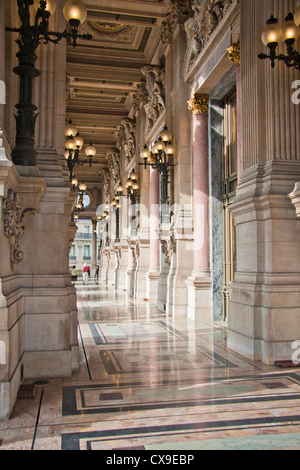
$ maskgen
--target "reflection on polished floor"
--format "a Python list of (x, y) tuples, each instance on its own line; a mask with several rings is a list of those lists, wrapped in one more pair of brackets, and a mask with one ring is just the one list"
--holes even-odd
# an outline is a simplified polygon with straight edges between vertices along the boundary
[(79, 331), (81, 360), (80, 370), (70, 378), (36, 381), (37, 394), (34, 399), (18, 400), (11, 420), (0, 423), (0, 450), (86, 450), (193, 450), (300, 449), (300, 369), (280, 369), (247, 360), (226, 348), (226, 328), (222, 323), (194, 325), (168, 318), (147, 303), (139, 304), (126, 298), (124, 291), (118, 295), (91, 282), (87, 287), (78, 282)]

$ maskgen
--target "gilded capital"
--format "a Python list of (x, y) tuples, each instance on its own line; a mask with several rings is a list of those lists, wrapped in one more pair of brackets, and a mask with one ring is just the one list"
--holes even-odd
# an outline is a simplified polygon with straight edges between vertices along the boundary
[(204, 94), (194, 94), (194, 95), (188, 102), (187, 101), (189, 110), (195, 115), (198, 114), (203, 114), (208, 113), (208, 106), (209, 96)]
[(227, 49), (229, 59), (235, 63), (237, 65), (241, 64), (240, 63), (240, 39), (237, 40), (239, 41), (234, 42), (231, 47)]

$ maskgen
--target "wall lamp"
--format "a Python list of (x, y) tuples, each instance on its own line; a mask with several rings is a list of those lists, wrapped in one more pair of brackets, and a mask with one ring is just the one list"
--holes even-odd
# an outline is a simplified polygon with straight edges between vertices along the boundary
[(168, 189), (169, 167), (175, 166), (173, 160), (175, 152), (175, 148), (172, 142), (173, 137), (166, 125), (163, 131), (162, 131), (158, 140), (154, 142), (151, 151), (147, 148), (146, 144), (141, 154), (141, 156), (145, 163), (139, 163), (139, 165), (143, 165), (147, 170), (147, 166), (151, 166), (153, 169), (157, 169), (160, 174), (160, 194), (161, 216), (161, 221), (168, 221), (168, 215), (167, 206), (169, 202)]
[[(20, 77), (20, 85), (19, 102), (16, 106), (18, 112), (16, 118), (16, 142), (15, 147), (12, 152), (12, 160), (16, 165), (29, 166), (35, 166), (37, 153), (34, 148), (35, 144), (35, 125), (37, 117), (36, 112), (37, 108), (32, 102), (32, 96), (33, 78), (40, 76), (40, 71), (34, 67), (37, 59), (35, 52), (40, 43), (46, 44), (50, 42), (57, 45), (62, 38), (71, 39), (74, 47), (77, 45), (77, 39), (82, 38), (88, 40), (93, 38), (89, 35), (82, 35), (78, 34), (80, 24), (84, 22), (87, 16), (87, 9), (81, 0), (69, 0), (64, 4), (63, 12), (66, 20), (70, 26), (63, 33), (49, 31), (49, 18), (55, 12), (56, 6), (56, 0), (17, 0), (18, 12), (21, 22), (21, 28), (13, 28), (7, 27), (6, 31), (19, 33), (19, 37), (16, 41), (19, 47), (19, 51), (17, 57), (19, 61), (19, 65), (14, 68), (14, 72)], [(36, 5), (36, 12), (33, 25), (31, 25), (30, 16), (30, 6)]]
[(65, 128), (66, 143), (65, 141), (65, 158), (66, 158), (70, 174), (70, 181), (72, 181), (74, 170), (75, 164), (83, 166), (85, 163), (89, 163), (90, 168), (92, 164), (92, 159), (96, 153), (96, 148), (91, 144), (86, 147), (85, 152), (87, 159), (82, 161), (79, 157), (79, 153), (83, 146), (84, 142), (82, 138), (74, 125), (73, 124), (71, 119)]
[[(271, 62), (271, 67), (274, 68), (276, 60), (284, 62), (286, 66), (290, 68), (293, 67), (298, 70), (300, 70), (300, 54), (294, 47), (296, 41), (300, 36), (300, 7), (299, 5), (294, 14), (289, 13), (285, 20), (285, 24), (281, 27), (278, 23), (278, 19), (272, 15), (267, 22), (267, 25), (262, 34), (262, 43), (269, 48), (270, 54), (259, 54), (258, 58), (263, 60), (268, 58)], [(281, 54), (277, 55), (277, 47), (282, 40), (286, 45), (287, 51), (287, 55)]]
[[(128, 178), (128, 179), (125, 185), (125, 189), (124, 187), (120, 185), (117, 189), (117, 197), (126, 197), (130, 199), (132, 205), (135, 205), (138, 197), (139, 184), (138, 183), (138, 177), (134, 170)], [(125, 191), (126, 189), (127, 193), (128, 194), (123, 194), (124, 189)]]

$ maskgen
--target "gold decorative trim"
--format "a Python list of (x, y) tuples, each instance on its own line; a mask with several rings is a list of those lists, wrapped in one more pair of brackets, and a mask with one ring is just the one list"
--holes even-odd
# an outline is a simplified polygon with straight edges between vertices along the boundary
[(240, 63), (240, 39), (239, 37), (237, 41), (233, 43), (231, 47), (227, 49), (229, 59), (235, 63), (237, 65), (241, 64)]
[(203, 114), (208, 113), (208, 106), (209, 96), (204, 94), (194, 94), (194, 95), (188, 102), (187, 101), (189, 110), (195, 115), (198, 114)]

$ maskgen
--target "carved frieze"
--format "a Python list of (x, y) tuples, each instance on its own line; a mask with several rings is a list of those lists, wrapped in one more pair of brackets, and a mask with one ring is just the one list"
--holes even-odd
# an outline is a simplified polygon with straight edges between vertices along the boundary
[(30, 214), (35, 215), (36, 211), (33, 209), (27, 209), (23, 210), (19, 203), (19, 197), (17, 193), (10, 189), (8, 192), (8, 195), (4, 202), (3, 212), (4, 234), (9, 241), (10, 247), (10, 259), (13, 266), (23, 261), (24, 257), (24, 253), (21, 249), (22, 240), (24, 232), (24, 227), (25, 221)]
[(162, 239), (160, 240), (162, 251), (163, 256), (164, 254), (166, 264), (171, 265), (172, 258), (173, 256), (176, 252), (177, 246), (175, 237), (172, 235), (170, 235), (170, 238), (166, 240), (167, 239)]
[(138, 110), (141, 104), (144, 105), (147, 103), (148, 99), (148, 94), (145, 81), (141, 81), (136, 84), (135, 85), (135, 91), (133, 95), (133, 105), (135, 112)]
[(163, 67), (156, 65), (148, 65), (143, 67), (141, 71), (144, 76), (146, 80), (146, 85), (148, 96), (147, 102), (144, 107), (145, 109), (147, 119), (146, 126), (146, 134), (150, 131), (157, 120), (161, 114), (165, 109), (165, 70)]
[(210, 39), (211, 36), (228, 11), (232, 4), (232, 0), (204, 0), (200, 3), (196, 0), (194, 0), (192, 7), (195, 16), (185, 23), (185, 27), (188, 44), (187, 53), (188, 61), (187, 68), (189, 69), (193, 64), (204, 48)]
[(121, 120), (122, 128), (122, 132), (123, 140), (122, 144), (125, 152), (125, 154), (127, 165), (130, 163), (132, 159), (136, 157), (136, 129), (135, 120), (131, 118), (125, 118)]
[(112, 179), (114, 187), (119, 183), (120, 179), (120, 152), (117, 148), (112, 148), (108, 153), (106, 156), (108, 163), (108, 167), (111, 174)]
[(173, 43), (173, 34), (177, 25), (180, 24), (184, 24), (193, 14), (193, 10), (192, 8), (193, 4), (193, 0), (166, 0), (168, 8), (168, 15), (166, 20), (162, 22), (160, 32), (160, 36), (162, 41), (165, 45)]

